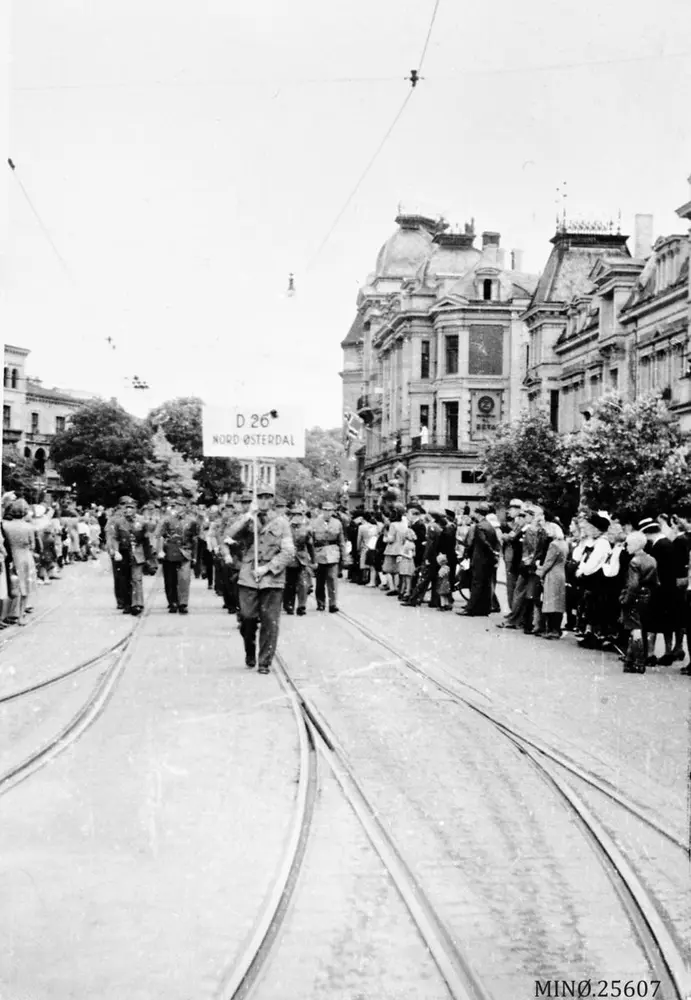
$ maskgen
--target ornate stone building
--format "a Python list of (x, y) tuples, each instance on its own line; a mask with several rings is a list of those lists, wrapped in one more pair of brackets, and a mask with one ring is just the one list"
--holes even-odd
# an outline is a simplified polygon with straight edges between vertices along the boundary
[(529, 334), (524, 382), (529, 408), (548, 408), (554, 428), (565, 433), (578, 430), (601, 395), (612, 390), (628, 400), (656, 389), (662, 390), (672, 410), (678, 412), (684, 431), (691, 418), (689, 382), (686, 378), (687, 358), (689, 275), (689, 237), (675, 234), (652, 242), (652, 216), (637, 216), (634, 255), (630, 255), (626, 236), (594, 226), (560, 226), (551, 242), (554, 246), (524, 318)]
[(445, 506), (462, 504), (483, 495), (479, 472), (484, 444), (502, 422), (517, 418), (521, 408), (521, 379), (527, 332), (521, 319), (536, 286), (538, 277), (522, 272), (520, 251), (513, 251), (508, 263), (497, 232), (483, 231), (481, 248), (475, 246), (474, 222), (466, 225), (463, 232), (450, 232), (447, 223), (420, 215), (398, 214), (396, 231), (379, 251), (375, 267), (358, 294), (356, 316), (343, 343), (343, 410), (357, 412), (365, 422), (365, 439), (358, 452), (355, 496), (370, 503), (380, 487), (396, 470), (405, 482), (407, 494)]
[(50, 445), (56, 433), (64, 429), (67, 418), (85, 402), (96, 397), (90, 394), (64, 389), (45, 387), (40, 379), (28, 377), (26, 373), (26, 363), (31, 350), (6, 344), (4, 348), (2, 447), (13, 447), (19, 456), (31, 460), (42, 489), (54, 487), (60, 480), (50, 461)]

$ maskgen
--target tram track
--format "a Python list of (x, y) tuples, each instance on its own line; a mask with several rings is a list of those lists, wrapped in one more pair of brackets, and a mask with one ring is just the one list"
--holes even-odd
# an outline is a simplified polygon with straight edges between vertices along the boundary
[(0, 795), (5, 794), (53, 760), (70, 747), (86, 732), (102, 713), (115, 690), (127, 663), (133, 643), (150, 613), (161, 584), (157, 581), (150, 592), (147, 604), (128, 634), (97, 655), (69, 669), (35, 684), (2, 696), (0, 705), (28, 697), (75, 675), (80, 672), (103, 663), (112, 657), (113, 661), (104, 671), (92, 689), (89, 695), (69, 721), (51, 738), (0, 774)]
[(601, 792), (687, 854), (687, 847), (681, 839), (648, 816), (635, 804), (556, 749), (522, 733), (501, 719), (488, 707), (479, 705), (455, 686), (463, 684), (455, 680), (454, 686), (442, 681), (364, 625), (344, 612), (339, 612), (339, 617), (392, 654), (416, 674), (431, 683), (455, 702), (480, 715), (505, 737), (530, 764), (567, 810), (572, 814), (607, 875), (633, 928), (652, 971), (664, 986), (662, 996), (685, 1000), (691, 996), (691, 972), (680, 945), (668, 928), (643, 882), (603, 825), (559, 772), (560, 768)]
[(318, 786), (317, 753), (325, 761), (343, 795), (385, 868), (431, 956), (453, 1000), (490, 1000), (490, 995), (427, 898), (423, 889), (377, 817), (376, 812), (368, 801), (332, 731), (312, 700), (297, 686), (283, 657), (276, 653), (277, 678), (292, 708), (299, 735), (300, 759), (295, 811), (286, 849), (271, 891), (250, 936), (216, 994), (216, 1000), (244, 1000), (251, 996), (270, 960), (303, 866), (307, 845), (314, 819)]
[[(463, 681), (450, 671), (442, 667), (448, 680), (442, 680), (364, 624), (343, 611), (339, 611), (338, 617), (369, 639), (393, 655), (408, 669), (434, 686), (455, 701), (464, 705), (483, 717), (510, 738), (521, 742), (523, 746), (551, 761), (599, 792), (661, 836), (688, 857), (691, 851), (690, 845), (648, 813), (642, 806), (626, 796), (609, 783), (575, 761), (570, 756), (539, 737), (522, 731), (513, 724), (502, 718), (490, 699), (476, 688)], [(468, 691), (481, 696), (489, 705), (480, 704)]]

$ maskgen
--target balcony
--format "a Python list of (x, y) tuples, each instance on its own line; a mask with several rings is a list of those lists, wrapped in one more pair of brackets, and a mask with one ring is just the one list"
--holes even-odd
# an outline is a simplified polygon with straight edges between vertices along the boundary
[(27, 444), (31, 444), (39, 446), (46, 446), (51, 444), (55, 435), (53, 434), (49, 434), (36, 431), (31, 431), (26, 433), (25, 438)]
[(377, 394), (367, 394), (359, 396), (356, 409), (357, 409), (358, 415), (362, 416), (364, 412), (368, 411), (373, 413), (380, 412), (382, 408), (382, 396)]
[(3, 427), (2, 432), (2, 441), (3, 445), (17, 444), (21, 438), (22, 432), (20, 428), (13, 428)]
[(456, 435), (440, 435), (430, 435), (426, 443), (423, 444), (420, 436), (411, 437), (409, 451), (414, 452), (422, 451), (451, 452), (460, 454), (477, 453), (479, 447), (475, 442), (463, 441)]

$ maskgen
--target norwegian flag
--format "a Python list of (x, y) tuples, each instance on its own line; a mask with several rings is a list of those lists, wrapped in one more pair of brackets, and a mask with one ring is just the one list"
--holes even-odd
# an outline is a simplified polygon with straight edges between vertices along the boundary
[(356, 414), (351, 411), (344, 411), (344, 422), (343, 437), (346, 456), (349, 456), (353, 443), (361, 441), (364, 427), (364, 421)]

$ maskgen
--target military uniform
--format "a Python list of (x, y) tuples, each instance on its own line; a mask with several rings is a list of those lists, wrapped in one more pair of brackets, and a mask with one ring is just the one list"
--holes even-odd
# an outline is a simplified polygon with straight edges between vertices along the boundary
[(276, 651), (280, 619), (282, 595), (285, 584), (285, 570), (295, 553), (291, 529), (287, 519), (272, 510), (257, 514), (257, 561), (260, 568), (267, 566), (268, 570), (258, 581), (254, 572), (255, 557), (253, 515), (245, 515), (229, 527), (228, 535), (241, 544), (241, 558), (238, 585), (240, 612), (240, 627), (245, 647), (246, 665), (253, 668), (256, 658), (256, 633), (259, 626), (259, 650), (258, 665), (260, 673), (267, 673)]
[(314, 544), (316, 557), (316, 597), (318, 610), (324, 610), (326, 594), (328, 590), (329, 611), (337, 612), (337, 581), (340, 565), (344, 563), (346, 558), (346, 548), (342, 522), (334, 513), (334, 505), (326, 502), (322, 507), (322, 512), (313, 523)]
[(112, 562), (117, 607), (127, 613), (139, 614), (143, 607), (143, 569), (151, 550), (151, 543), (145, 520), (136, 512), (130, 515), (123, 511), (115, 514), (108, 522), (106, 528), (106, 546)]
[[(304, 615), (306, 611), (306, 606), (310, 585), (310, 569), (315, 563), (315, 554), (313, 533), (311, 525), (305, 519), (304, 523), (291, 523), (291, 528), (295, 550), (295, 554), (291, 562), (286, 569), (286, 581), (283, 600), (283, 607), (287, 614), (294, 614), (296, 596), (297, 598), (297, 615)], [(302, 515), (302, 511), (295, 510), (290, 513)]]
[(187, 614), (192, 562), (199, 531), (199, 524), (196, 517), (185, 514), (172, 513), (164, 517), (159, 526), (156, 539), (159, 558), (162, 558), (165, 591), (170, 613)]

